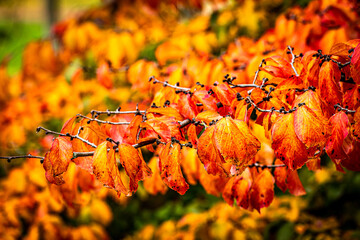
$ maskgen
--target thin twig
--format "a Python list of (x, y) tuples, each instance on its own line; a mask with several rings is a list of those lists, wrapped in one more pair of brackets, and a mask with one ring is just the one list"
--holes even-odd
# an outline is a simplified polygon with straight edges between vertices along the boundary
[(276, 112), (285, 114), (294, 112), (295, 111), (300, 107), (304, 105), (306, 104), (304, 103), (302, 103), (298, 104), (298, 107), (296, 106), (293, 108), (287, 111), (286, 112), (285, 108), (277, 109), (273, 108), (269, 109), (263, 109), (257, 106), (252, 100), (250, 96), (249, 95), (246, 99), (246, 100), (247, 103), (251, 103), (254, 107), (257, 110), (261, 112), (267, 112), (271, 113), (272, 112)]
[(265, 62), (265, 59), (262, 59), (261, 63), (260, 63), (256, 72), (255, 73), (254, 79), (253, 80), (253, 84), (255, 84), (259, 73), (260, 71), (260, 69)]
[(257, 163), (252, 163), (254, 164), (249, 164), (248, 167), (255, 167), (264, 169), (265, 168), (275, 168), (282, 167), (286, 167), (286, 165), (285, 164), (271, 165), (265, 165)]
[[(135, 148), (138, 148), (155, 143), (156, 141), (157, 143), (157, 139), (152, 139), (138, 143), (131, 145)], [(90, 151), (92, 152), (73, 152), (73, 159), (79, 157), (83, 157), (92, 156), (94, 155), (94, 151)], [(191, 123), (191, 120), (189, 119), (185, 119), (184, 121), (180, 122), (180, 128), (182, 128), (186, 126)], [(117, 148), (116, 150), (118, 150)]]
[(29, 158), (34, 158), (44, 160), (44, 157), (40, 156), (34, 156), (30, 154), (26, 155), (14, 156), (0, 156), (0, 159), (7, 159), (8, 162), (11, 162), (12, 159)]
[(166, 82), (161, 81), (157, 79), (153, 76), (152, 75), (149, 79), (150, 82), (151, 80), (154, 84), (159, 83), (163, 84), (164, 88), (165, 87), (167, 86), (181, 91), (188, 92), (192, 89), (189, 88), (181, 87), (174, 85), (172, 85), (165, 81)]
[(88, 119), (90, 121), (94, 121), (105, 124), (118, 125), (128, 125), (131, 123), (129, 122), (114, 122), (101, 120), (96, 118), (92, 118), (85, 116), (81, 114), (77, 114), (76, 116), (86, 119)]
[(345, 108), (341, 106), (339, 105), (341, 104), (335, 104), (334, 106), (335, 110), (342, 111), (349, 113), (354, 113), (357, 111), (355, 110), (349, 110), (346, 106)]
[(131, 111), (121, 111), (120, 112), (121, 108), (116, 109), (118, 110), (113, 111), (107, 110), (105, 111), (91, 110), (91, 114), (94, 119), (96, 115), (97, 116), (104, 114), (105, 114), (109, 116), (113, 114), (139, 114), (146, 113), (146, 111), (145, 110)]
[(296, 76), (298, 77), (299, 75), (296, 70), (294, 66), (295, 58), (297, 57), (293, 54), (292, 49), (292, 47), (288, 46), (287, 47), (289, 51), (292, 56), (292, 58), (291, 63), (290, 63), (293, 70)]
[(260, 88), (260, 86), (255, 84), (230, 84), (231, 86), (231, 88), (248, 88), (246, 87)]
[(45, 131), (46, 134), (52, 134), (67, 137), (74, 138), (78, 139), (83, 142), (94, 148), (98, 147), (93, 143), (92, 143), (85, 139), (79, 136), (80, 133), (83, 128), (84, 127), (80, 127), (78, 133), (76, 135), (72, 135), (69, 133), (63, 134), (65, 133), (56, 132), (45, 128), (40, 126), (40, 127), (37, 128), (37, 132), (39, 132), (41, 130)]

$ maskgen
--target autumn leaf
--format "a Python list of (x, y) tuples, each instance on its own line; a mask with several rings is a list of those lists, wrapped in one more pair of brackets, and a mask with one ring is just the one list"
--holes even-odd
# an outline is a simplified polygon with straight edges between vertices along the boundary
[(317, 147), (322, 149), (326, 142), (326, 140), (329, 135), (330, 130), (328, 126), (328, 122), (323, 116), (319, 115), (318, 116), (308, 107), (305, 105), (298, 108), (294, 113), (294, 125), (295, 133), (302, 143), (304, 143), (307, 148), (313, 147)]
[(224, 161), (235, 165), (241, 169), (243, 169), (250, 160), (254, 157), (255, 153), (259, 150), (260, 146), (260, 142), (252, 135), (244, 121), (234, 120), (228, 117), (226, 117), (218, 121), (215, 126), (214, 135), (214, 143), (219, 152), (224, 159)]
[(217, 111), (217, 101), (215, 97), (213, 95), (209, 94), (209, 90), (199, 90), (195, 91), (193, 96), (197, 99), (197, 101), (201, 103), (206, 110), (210, 110)]
[(234, 200), (236, 200), (236, 204), (241, 207), (245, 209), (248, 209), (250, 205), (250, 191), (252, 184), (252, 179), (249, 171), (245, 171), (241, 174), (243, 175), (233, 177), (227, 182), (224, 189), (222, 193), (222, 195), (224, 199), (228, 204), (232, 206), (234, 204)]
[(114, 188), (115, 184), (114, 185), (114, 180), (110, 171), (110, 165), (114, 163), (108, 161), (108, 150), (107, 152), (108, 146), (108, 142), (102, 142), (96, 149), (94, 153), (93, 160), (93, 171), (96, 177), (100, 182), (109, 187)]
[(66, 171), (71, 160), (73, 156), (73, 150), (72, 145), (68, 138), (64, 137), (59, 137), (55, 139), (49, 152), (48, 151), (45, 155), (43, 166), (46, 172), (46, 177), (50, 183), (54, 183), (58, 185), (65, 183), (64, 182), (62, 175)]
[[(287, 189), (287, 181), (286, 183), (287, 175), (287, 170), (285, 166), (283, 167), (279, 167), (275, 168), (274, 172), (274, 176), (275, 182), (278, 188), (283, 192), (285, 192)], [(276, 159), (275, 162), (275, 164), (283, 164), (281, 163), (283, 162), (278, 159)]]
[(150, 161), (148, 165), (152, 172), (153, 173), (151, 177), (149, 178), (144, 179), (144, 186), (148, 193), (155, 195), (159, 193), (164, 194), (165, 194), (168, 188), (163, 182), (160, 175), (159, 163), (158, 165), (159, 158), (157, 157), (153, 157)]
[(339, 88), (338, 83), (340, 79), (340, 71), (335, 63), (331, 62), (324, 62), (322, 66), (321, 67), (319, 74), (319, 85), (320, 95), (323, 100), (328, 106), (328, 108), (333, 110), (334, 105), (338, 103), (341, 103), (342, 95)]
[(189, 186), (186, 182), (182, 174), (180, 162), (181, 162), (180, 155), (180, 145), (176, 143), (172, 144), (173, 143), (169, 142), (164, 146), (163, 146), (159, 155), (159, 166), (162, 179), (167, 186), (182, 195), (188, 190)]
[(213, 121), (215, 121), (215, 122), (221, 119), (222, 117), (218, 112), (210, 110), (206, 110), (198, 114), (197, 115), (195, 119), (197, 121), (202, 121), (208, 124)]
[(136, 191), (138, 187), (138, 182), (145, 179), (146, 178), (150, 177), (152, 174), (151, 170), (147, 165), (143, 158), (141, 153), (140, 150), (135, 149), (132, 145), (126, 144), (119, 144), (118, 148), (119, 160), (122, 165), (124, 168), (126, 173), (129, 177), (130, 178), (129, 187), (129, 193), (130, 195)]
[(350, 64), (351, 75), (354, 81), (359, 85), (360, 85), (360, 50), (360, 43), (355, 47), (351, 60), (351, 66)]
[(287, 165), (290, 170), (295, 170), (303, 166), (306, 162), (308, 158), (307, 156), (308, 154), (305, 146), (300, 140), (297, 136), (295, 131), (294, 124), (294, 113), (284, 115), (275, 122), (272, 129), (272, 141), (273, 139), (272, 148), (274, 149), (276, 157), (283, 161)]
[(287, 177), (287, 186), (289, 190), (290, 193), (295, 196), (301, 196), (305, 194), (306, 194), (306, 192), (299, 178), (297, 171), (295, 169), (294, 171), (288, 170)]
[(223, 176), (227, 176), (228, 174), (223, 165), (225, 162), (223, 158), (216, 147), (214, 141), (214, 135), (215, 127), (214, 125), (207, 128), (206, 129), (199, 139), (198, 144), (197, 152), (200, 160), (203, 164), (206, 170), (209, 174)]
[(332, 160), (338, 164), (341, 160), (347, 158), (347, 155), (343, 148), (344, 141), (348, 137), (349, 133), (350, 124), (347, 115), (343, 112), (338, 112), (331, 117), (329, 121), (331, 125), (331, 134), (327, 141), (325, 148), (325, 150), (328, 155)]
[(271, 173), (267, 170), (264, 170), (258, 175), (254, 181), (250, 191), (250, 202), (253, 208), (255, 208), (260, 214), (260, 209), (264, 207), (268, 207), (271, 203), (273, 201), (274, 195), (274, 182), (275, 182), (274, 178)]
[(352, 129), (351, 131), (354, 137), (356, 137), (360, 142), (360, 106), (356, 111), (354, 116), (354, 120), (355, 122), (353, 126), (352, 125)]

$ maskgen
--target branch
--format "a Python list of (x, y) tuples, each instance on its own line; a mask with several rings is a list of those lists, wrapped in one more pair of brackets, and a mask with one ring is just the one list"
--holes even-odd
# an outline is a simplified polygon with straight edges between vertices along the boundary
[(271, 165), (264, 165), (257, 163), (252, 163), (254, 164), (250, 164), (247, 166), (251, 168), (252, 167), (253, 167), (265, 169), (266, 168), (275, 168), (282, 167), (286, 167), (286, 165), (285, 164)]
[(0, 159), (7, 159), (7, 162), (11, 162), (12, 159), (29, 158), (34, 158), (41, 159), (42, 162), (44, 159), (44, 157), (40, 156), (34, 156), (30, 154), (27, 155), (15, 156), (0, 156)]
[(299, 75), (296, 70), (294, 66), (294, 64), (296, 56), (293, 54), (292, 49), (290, 46), (287, 46), (288, 49), (290, 54), (292, 55), (292, 59), (290, 65), (291, 63), (291, 66), (296, 76), (298, 77)]
[(53, 131), (40, 126), (36, 130), (38, 133), (41, 130), (45, 131), (45, 134), (52, 134), (66, 137), (70, 137), (71, 139), (75, 138), (78, 139), (83, 142), (89, 145), (94, 148), (98, 147), (93, 143), (89, 142), (88, 140), (84, 139), (78, 135), (80, 134), (80, 133), (83, 129), (83, 127), (80, 127), (77, 134), (76, 135), (72, 135), (69, 133), (64, 134), (62, 133)]
[(231, 88), (246, 88), (248, 87), (259, 88), (261, 87), (255, 84), (230, 84), (231, 86)]
[(253, 80), (253, 84), (255, 84), (257, 78), (260, 71), (260, 69), (265, 62), (265, 59), (262, 59), (261, 63), (260, 63), (256, 72), (255, 73), (254, 79)]
[(355, 110), (349, 110), (347, 107), (347, 105), (345, 108), (340, 106), (340, 104), (335, 104), (334, 106), (336, 112), (336, 110), (341, 111), (343, 111), (347, 113), (354, 113), (357, 111)]
[(76, 116), (79, 117), (90, 120), (87, 122), (90, 123), (92, 121), (94, 121), (105, 124), (118, 125), (128, 125), (131, 123), (129, 122), (116, 122), (106, 121), (94, 118), (92, 118), (85, 116), (81, 114), (77, 114)]
[(100, 115), (103, 114), (105, 114), (109, 116), (112, 114), (139, 114), (146, 113), (146, 111), (144, 110), (140, 110), (138, 109), (134, 111), (119, 111), (121, 110), (120, 106), (117, 110), (113, 111), (107, 110), (105, 111), (91, 110), (91, 112), (90, 112), (93, 118), (95, 118)]
[(190, 88), (180, 87), (176, 85), (172, 85), (165, 81), (166, 82), (163, 82), (157, 79), (153, 76), (152, 75), (149, 79), (150, 83), (152, 80), (153, 84), (159, 83), (163, 84), (164, 87), (168, 87), (167, 86), (181, 91), (186, 92), (190, 92), (191, 89)]
[(297, 108), (296, 105), (295, 107), (287, 111), (286, 111), (284, 107), (278, 110), (274, 108), (268, 109), (263, 109), (258, 107), (252, 100), (250, 96), (249, 95), (246, 99), (247, 104), (248, 103), (251, 103), (254, 107), (257, 110), (261, 112), (270, 112), (268, 113), (275, 112), (282, 113), (284, 114), (291, 113), (297, 110), (298, 107), (305, 105), (305, 103), (299, 103)]
[[(146, 141), (138, 143), (131, 145), (135, 148), (138, 148), (155, 143), (156, 141), (157, 143), (157, 139), (151, 139)], [(92, 152), (73, 152), (73, 159), (79, 157), (83, 157), (92, 156), (94, 155), (94, 151), (90, 151)], [(182, 128), (186, 126), (191, 123), (191, 121), (190, 119), (186, 119), (181, 122), (180, 123), (180, 128)], [(117, 148), (116, 150), (118, 150)]]

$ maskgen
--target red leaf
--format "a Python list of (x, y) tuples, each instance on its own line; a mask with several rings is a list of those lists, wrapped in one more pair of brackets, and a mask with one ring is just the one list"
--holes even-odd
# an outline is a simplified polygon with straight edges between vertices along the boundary
[(197, 121), (202, 121), (206, 123), (207, 124), (211, 123), (210, 122), (219, 120), (223, 117), (217, 112), (212, 110), (206, 110), (208, 111), (204, 111), (198, 114), (195, 119)]
[[(284, 192), (287, 190), (287, 184), (286, 180), (287, 176), (287, 171), (286, 167), (276, 167), (274, 171), (274, 176), (276, 185)], [(282, 164), (282, 162), (278, 159), (276, 159), (275, 162), (275, 164)]]
[(126, 174), (128, 175), (130, 179), (129, 188), (129, 195), (130, 195), (137, 190), (138, 186), (138, 181), (144, 180), (146, 178), (151, 176), (152, 174), (151, 170), (146, 164), (141, 154), (140, 150), (135, 149), (134, 147), (128, 144), (120, 144), (118, 147), (119, 151), (118, 152), (120, 161), (125, 170)]
[(341, 75), (340, 71), (337, 65), (334, 63), (330, 61), (331, 62), (324, 62), (320, 70), (319, 75), (319, 85), (320, 95), (323, 100), (327, 104), (330, 111), (334, 113), (334, 105), (342, 102), (342, 93), (341, 93), (338, 85)]
[(162, 179), (167, 186), (182, 195), (188, 190), (189, 186), (186, 182), (183, 176), (180, 165), (180, 145), (176, 143), (173, 144), (169, 141), (162, 149), (159, 156), (160, 161), (159, 164)]
[(359, 43), (354, 50), (351, 60), (351, 62), (350, 69), (353, 80), (359, 85), (360, 85), (360, 43)]
[(232, 206), (235, 198), (237, 205), (245, 209), (249, 209), (249, 199), (250, 201), (249, 194), (252, 183), (250, 172), (245, 170), (242, 174), (241, 176), (232, 177), (227, 183), (222, 193), (222, 195), (224, 199), (228, 204)]
[(204, 109), (209, 110), (217, 111), (217, 104), (216, 106), (217, 101), (215, 97), (214, 96), (209, 94), (207, 90), (196, 90), (193, 95), (197, 100), (199, 102), (203, 104)]
[(75, 115), (74, 117), (71, 118), (66, 121), (63, 126), (60, 132), (64, 134), (69, 133), (71, 133), (73, 128), (73, 125), (76, 119)]
[(344, 141), (346, 137), (347, 137), (349, 133), (349, 129), (350, 125), (348, 117), (344, 112), (339, 112), (335, 114), (329, 120), (332, 128), (331, 135), (327, 140), (327, 142), (325, 148), (326, 152), (328, 155), (332, 160), (334, 162), (338, 164), (343, 159), (347, 158), (347, 154), (345, 152), (343, 148)]
[(73, 150), (72, 145), (69, 139), (65, 137), (59, 137), (55, 139), (49, 152), (48, 151), (45, 155), (43, 166), (46, 172), (45, 174), (48, 181), (55, 184), (59, 185), (65, 183), (63, 179), (62, 174), (67, 171), (68, 166), (73, 156)]
[(273, 56), (265, 59), (266, 63), (266, 66), (264, 66), (260, 69), (270, 74), (275, 77), (284, 78), (288, 78), (294, 75), (296, 75), (295, 74), (290, 64), (290, 63), (280, 56)]
[(226, 117), (217, 122), (215, 126), (214, 135), (214, 142), (216, 147), (226, 162), (236, 165), (240, 170), (240, 174), (247, 165), (249, 161), (253, 159), (256, 153), (260, 147), (260, 143), (251, 133), (248, 127), (244, 121), (234, 120), (230, 117)]
[(287, 186), (289, 190), (289, 191), (292, 195), (299, 196), (306, 194), (306, 192), (298, 176), (298, 175), (297, 171), (294, 171), (288, 170), (287, 177)]
[(352, 130), (351, 131), (354, 137), (358, 139), (360, 142), (360, 106), (356, 111), (354, 116), (354, 120), (355, 122), (352, 127)]
[(153, 175), (149, 178), (144, 179), (144, 187), (150, 194), (155, 195), (159, 193), (164, 194), (167, 190), (168, 189), (161, 179), (159, 165), (158, 163), (159, 159), (158, 157), (153, 157), (150, 161), (148, 165), (151, 168)]
[(196, 105), (190, 96), (191, 95), (185, 94), (181, 94), (178, 102), (177, 103), (179, 111), (183, 117), (187, 119), (191, 119), (195, 118), (198, 113), (197, 107)]
[(272, 131), (272, 138), (273, 140), (272, 147), (274, 150), (277, 158), (278, 158), (282, 161), (287, 165), (290, 170), (295, 170), (303, 166), (307, 160), (307, 151), (304, 144), (299, 140), (295, 132), (294, 125), (294, 117), (293, 112), (289, 114), (285, 114), (274, 123)]
[(305, 105), (298, 108), (294, 113), (294, 126), (295, 132), (300, 141), (304, 143), (307, 148), (313, 147), (317, 147), (322, 149), (326, 142), (326, 139), (329, 135), (330, 130), (328, 125), (328, 121), (324, 117), (320, 115), (317, 116), (310, 108)]
[(250, 192), (250, 201), (253, 208), (255, 208), (260, 214), (260, 209), (264, 207), (268, 207), (271, 203), (273, 201), (274, 195), (274, 182), (275, 182), (274, 178), (270, 172), (266, 169), (260, 173), (254, 181)]
[(184, 119), (182, 115), (176, 109), (172, 107), (167, 107), (165, 108), (161, 107), (157, 107), (155, 108), (151, 108), (147, 110), (147, 113), (155, 113), (161, 115), (163, 115), (169, 117), (174, 117), (176, 121), (182, 121)]
[(230, 106), (233, 100), (235, 99), (236, 95), (236, 91), (233, 89), (228, 86), (230, 85), (224, 84), (220, 84), (215, 87), (212, 88), (217, 98), (221, 103), (225, 105)]
[(229, 174), (228, 173), (225, 169), (223, 165), (225, 162), (215, 145), (214, 140), (214, 135), (215, 125), (208, 127), (204, 132), (199, 139), (197, 152), (200, 160), (203, 164), (206, 170), (209, 174), (222, 176), (225, 177)]
[(108, 146), (108, 142), (103, 142), (95, 149), (93, 157), (93, 171), (96, 177), (100, 182), (109, 187), (114, 188), (115, 184), (110, 172), (110, 166), (111, 162), (108, 161), (108, 150), (107, 152)]

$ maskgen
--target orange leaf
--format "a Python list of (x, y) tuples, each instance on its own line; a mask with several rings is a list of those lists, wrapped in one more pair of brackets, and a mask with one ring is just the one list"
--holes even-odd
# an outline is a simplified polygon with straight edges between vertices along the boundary
[(182, 116), (187, 119), (191, 119), (195, 118), (198, 113), (198, 110), (196, 105), (195, 104), (195, 103), (190, 96), (191, 95), (185, 94), (180, 94), (180, 95), (179, 99), (177, 103), (178, 109)]
[(170, 107), (162, 108), (164, 107), (157, 107), (155, 108), (151, 108), (147, 110), (147, 113), (155, 113), (161, 115), (163, 115), (169, 117), (174, 117), (176, 121), (182, 121), (184, 119), (180, 113), (179, 112), (179, 111), (174, 108)]
[(250, 201), (253, 208), (255, 208), (260, 214), (260, 209), (264, 207), (268, 207), (271, 203), (273, 201), (274, 195), (274, 182), (275, 182), (274, 178), (270, 172), (266, 169), (260, 173), (256, 178), (253, 183), (250, 193)]
[(313, 55), (317, 53), (316, 51), (309, 51), (305, 53), (303, 59), (302, 57), (302, 62), (304, 65), (303, 71), (301, 75), (303, 78), (305, 87), (314, 86), (312, 87), (318, 88), (318, 80), (320, 68), (319, 62), (320, 64), (320, 58)]
[(296, 75), (295, 74), (290, 64), (290, 63), (280, 56), (273, 56), (265, 59), (266, 63), (266, 66), (264, 66), (260, 69), (270, 74), (275, 77), (284, 78), (288, 78), (294, 75)]
[(97, 179), (103, 184), (117, 191), (119, 197), (121, 193), (127, 194), (128, 192), (123, 183), (121, 179), (120, 171), (119, 171), (116, 159), (116, 154), (114, 150), (113, 150), (108, 142), (102, 142), (96, 149), (94, 153), (93, 168), (94, 173)]
[(351, 132), (352, 132), (353, 136), (357, 138), (359, 141), (360, 139), (360, 106), (356, 111), (354, 117), (354, 119), (355, 123), (353, 124)]
[(222, 117), (218, 112), (211, 110), (206, 110), (208, 111), (204, 111), (198, 114), (197, 115), (195, 119), (197, 121), (203, 121), (207, 124), (208, 124), (212, 121), (216, 121), (221, 119)]
[(64, 183), (63, 179), (62, 174), (67, 171), (68, 166), (73, 156), (73, 150), (72, 145), (69, 139), (65, 137), (59, 137), (55, 139), (49, 152), (48, 151), (45, 155), (43, 166), (46, 172), (46, 177), (49, 182), (59, 185)]
[(130, 193), (128, 194), (131, 194), (137, 190), (138, 186), (138, 181), (144, 180), (146, 178), (151, 176), (152, 174), (151, 170), (146, 164), (141, 154), (140, 150), (135, 149), (134, 147), (128, 144), (120, 144), (118, 147), (119, 151), (118, 151), (120, 159), (119, 159), (126, 172), (130, 179), (129, 188)]
[(321, 118), (324, 116), (328, 117), (328, 112), (324, 110), (326, 108), (319, 95), (318, 92), (310, 91), (306, 91), (306, 92), (300, 95), (294, 100), (293, 105), (294, 106), (298, 106), (299, 103), (303, 104), (303, 103), (315, 113), (315, 115)]
[(242, 172), (241, 169), (243, 170), (246, 166), (249, 161), (253, 158), (260, 147), (260, 143), (251, 133), (248, 127), (244, 121), (234, 120), (230, 117), (226, 117), (218, 121), (215, 126), (214, 135), (214, 142), (216, 147), (219, 151), (225, 161), (235, 165), (240, 169), (240, 173)]
[(360, 85), (360, 43), (359, 43), (354, 50), (351, 60), (351, 63), (350, 67), (351, 75), (354, 81), (359, 85)]
[(208, 174), (204, 168), (202, 167), (200, 167), (200, 176), (199, 181), (204, 188), (207, 193), (215, 196), (219, 196), (221, 192), (223, 192), (225, 186), (227, 182), (230, 178), (222, 177), (218, 175), (214, 175)]
[(198, 179), (199, 179), (201, 163), (198, 158), (196, 149), (192, 148), (183, 148), (181, 151), (181, 165), (187, 181), (188, 182), (193, 185), (195, 185), (196, 184)]
[(304, 143), (307, 148), (313, 147), (317, 147), (322, 149), (325, 144), (330, 131), (327, 120), (323, 116), (319, 115), (317, 116), (310, 108), (305, 105), (298, 108), (294, 113), (294, 126), (295, 132), (300, 141)]
[(252, 183), (252, 181), (251, 176), (249, 171), (244, 171), (241, 176), (232, 177), (226, 184), (224, 189), (222, 193), (222, 195), (224, 199), (228, 204), (232, 206), (235, 198), (237, 205), (245, 209), (249, 208), (250, 199), (249, 194)]
[(223, 176), (227, 176), (228, 174), (223, 165), (225, 162), (221, 156), (214, 143), (214, 137), (215, 125), (208, 127), (203, 133), (199, 139), (197, 152), (200, 160), (203, 164), (206, 170), (209, 174)]
[(299, 168), (304, 165), (307, 160), (307, 151), (304, 144), (299, 140), (295, 132), (294, 125), (294, 117), (293, 112), (289, 114), (285, 114), (274, 123), (272, 131), (272, 141), (273, 139), (272, 147), (274, 150), (277, 158), (278, 158), (282, 161), (287, 165), (289, 169), (294, 170)]
[(173, 144), (169, 141), (161, 150), (159, 157), (160, 160), (159, 165), (162, 179), (167, 186), (182, 195), (188, 190), (189, 186), (186, 182), (183, 176), (180, 165), (180, 145), (176, 143)]
[(338, 163), (343, 159), (347, 158), (347, 154), (345, 152), (343, 148), (344, 141), (347, 136), (348, 136), (349, 132), (349, 128), (350, 126), (348, 116), (343, 112), (339, 112), (335, 114), (329, 119), (332, 129), (331, 135), (327, 140), (327, 144), (326, 142), (325, 150), (328, 155), (332, 160), (334, 162)]
[(73, 125), (76, 119), (76, 116), (75, 116), (71, 118), (66, 121), (63, 126), (60, 132), (64, 134), (69, 133), (71, 133), (73, 128)]
[(155, 195), (159, 193), (164, 194), (167, 190), (168, 189), (161, 179), (159, 166), (158, 165), (159, 158), (157, 157), (153, 157), (150, 161), (148, 165), (151, 168), (153, 175), (149, 178), (144, 179), (144, 186), (147, 191), (148, 192), (153, 195)]
[(303, 89), (304, 87), (303, 83), (303, 79), (294, 75), (281, 81), (276, 88), (277, 91), (287, 90), (296, 89)]
[(97, 179), (102, 183), (107, 186), (111, 188), (115, 188), (115, 184), (110, 171), (110, 165), (113, 163), (108, 160), (108, 141), (107, 143), (106, 141), (97, 146), (97, 147), (94, 152), (93, 159), (93, 171)]
[(340, 71), (337, 65), (334, 63), (330, 61), (331, 62), (324, 62), (320, 70), (319, 75), (319, 85), (320, 95), (323, 100), (328, 106), (328, 108), (332, 111), (330, 112), (334, 112), (334, 105), (342, 102), (342, 95), (339, 88), (338, 83), (340, 79), (341, 75)]
[(230, 106), (233, 100), (235, 99), (236, 95), (236, 91), (233, 89), (228, 86), (230, 85), (224, 84), (220, 84), (215, 87), (212, 88), (212, 89), (215, 94), (217, 98), (221, 103), (225, 105)]
[(208, 90), (196, 90), (193, 95), (197, 100), (199, 102), (203, 104), (204, 109), (209, 110), (211, 110), (216, 111), (217, 109), (217, 104), (216, 106), (217, 101), (215, 97), (214, 96), (209, 94)]
[(306, 194), (306, 192), (299, 178), (297, 171), (294, 171), (288, 170), (287, 182), (287, 186), (289, 190), (290, 193), (295, 196), (301, 196), (305, 194)]
[[(281, 189), (281, 191), (285, 192), (287, 189), (287, 185), (286, 181), (287, 175), (287, 170), (285, 166), (283, 167), (279, 167), (275, 168), (274, 173), (275, 182), (277, 186)], [(275, 162), (275, 164), (282, 164), (282, 162), (278, 159), (276, 159)]]

